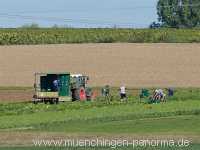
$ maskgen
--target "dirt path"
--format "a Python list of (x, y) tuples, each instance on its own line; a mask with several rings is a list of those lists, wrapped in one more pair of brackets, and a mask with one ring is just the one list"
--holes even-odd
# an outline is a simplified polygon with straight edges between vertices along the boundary
[(129, 44), (125, 43), (123, 44), (117, 43), (119, 44), (79, 44), (57, 45), (47, 45), (25, 46), (0, 46), (0, 86), (33, 86), (33, 75), (35, 72), (60, 71), (68, 71), (74, 73), (83, 73), (89, 75), (91, 79), (90, 84), (93, 86), (99, 86), (107, 84), (114, 86), (118, 86), (122, 84), (133, 87), (154, 86), (173, 86), (186, 87), (190, 86), (195, 87), (200, 87), (200, 44)]
[(4, 103), (14, 102), (18, 102), (31, 101), (33, 96), (33, 90), (0, 90), (0, 102), (6, 102)]
[(198, 135), (180, 135), (156, 134), (152, 135), (148, 134), (144, 135), (138, 135), (130, 134), (132, 135), (123, 134), (119, 135), (95, 134), (86, 134), (88, 135), (80, 134), (58, 133), (44, 132), (0, 132), (0, 146), (34, 146), (34, 142), (32, 141), (47, 140), (64, 140), (91, 140), (97, 140), (95, 139), (104, 140), (126, 140), (131, 142), (134, 140), (172, 140), (177, 141), (182, 139), (187, 140), (188, 140), (192, 143), (196, 144), (200, 143), (200, 136)]

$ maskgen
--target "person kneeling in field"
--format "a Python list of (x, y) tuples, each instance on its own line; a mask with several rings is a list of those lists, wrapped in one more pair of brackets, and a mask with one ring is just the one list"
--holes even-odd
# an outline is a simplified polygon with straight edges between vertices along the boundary
[(166, 95), (162, 89), (159, 89), (158, 92), (160, 96), (160, 100), (161, 102), (165, 102), (165, 99)]
[(153, 96), (153, 101), (156, 102), (165, 102), (165, 99), (166, 95), (162, 89), (156, 89)]

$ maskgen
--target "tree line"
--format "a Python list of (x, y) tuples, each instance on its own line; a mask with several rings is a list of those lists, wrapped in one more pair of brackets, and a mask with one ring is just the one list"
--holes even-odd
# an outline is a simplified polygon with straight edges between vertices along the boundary
[(198, 0), (159, 0), (157, 4), (157, 10), (158, 18), (158, 22), (153, 22), (150, 26), (150, 28), (169, 27), (176, 28), (191, 28), (200, 27), (200, 1)]

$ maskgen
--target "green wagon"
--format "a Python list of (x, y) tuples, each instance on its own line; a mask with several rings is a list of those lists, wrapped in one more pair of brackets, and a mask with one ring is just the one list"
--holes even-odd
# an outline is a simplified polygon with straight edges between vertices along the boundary
[(54, 103), (70, 101), (81, 100), (86, 100), (91, 98), (91, 94), (88, 94), (88, 89), (86, 86), (87, 82), (90, 78), (81, 74), (71, 74), (66, 72), (64, 73), (36, 73), (35, 75), (35, 79), (34, 88), (35, 90), (33, 98), (33, 102), (35, 103), (42, 102), (47, 103), (49, 102), (53, 104)]
[[(57, 103), (60, 101), (64, 102), (65, 101), (69, 101), (71, 100), (70, 85), (70, 73), (36, 73), (35, 75), (35, 79), (34, 88), (35, 90), (33, 98), (33, 102), (35, 103), (42, 102), (46, 103), (48, 102), (53, 103)], [(57, 85), (55, 85), (55, 84), (57, 80)]]

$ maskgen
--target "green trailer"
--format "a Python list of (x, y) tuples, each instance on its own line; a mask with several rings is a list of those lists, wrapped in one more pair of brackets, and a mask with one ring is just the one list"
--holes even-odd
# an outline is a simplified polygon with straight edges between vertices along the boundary
[(70, 101), (81, 100), (85, 100), (90, 98), (90, 96), (88, 97), (86, 84), (89, 79), (88, 77), (81, 74), (70, 75), (70, 73), (65, 72), (63, 73), (36, 73), (35, 75), (35, 79), (34, 88), (35, 90), (33, 98), (33, 103), (44, 102), (44, 103), (48, 103), (49, 102), (53, 104), (54, 103)]
[(35, 103), (42, 102), (46, 103), (48, 102), (53, 103), (57, 103), (60, 101), (64, 102), (65, 101), (69, 101), (71, 100), (70, 85), (70, 73), (36, 73), (35, 75), (35, 79), (34, 88), (35, 90), (33, 98), (33, 102)]

